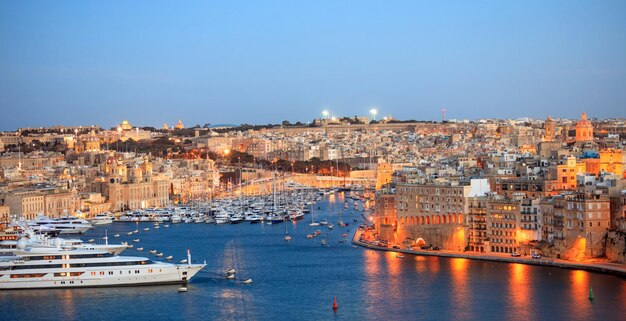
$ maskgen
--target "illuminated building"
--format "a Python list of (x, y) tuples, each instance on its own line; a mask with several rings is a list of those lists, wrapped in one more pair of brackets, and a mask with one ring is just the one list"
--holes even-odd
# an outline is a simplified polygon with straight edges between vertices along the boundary
[(554, 197), (554, 244), (561, 256), (566, 259), (574, 259), (579, 260), (590, 257), (598, 257), (604, 255), (602, 240), (605, 236), (607, 231), (610, 227), (610, 201), (608, 196), (589, 193), (576, 193)]
[(591, 123), (587, 118), (587, 114), (583, 111), (581, 118), (581, 120), (577, 123), (576, 128), (576, 139), (575, 139), (577, 143), (582, 142), (593, 141), (593, 127)]
[(577, 162), (576, 157), (572, 156), (568, 156), (561, 164), (557, 165), (557, 185), (556, 187), (560, 190), (573, 190), (577, 188), (576, 177), (577, 174), (584, 173), (586, 168), (584, 162)]
[(470, 200), (467, 224), (469, 233), (468, 232), (469, 251), (484, 252), (486, 251), (484, 242), (488, 239), (487, 226), (487, 205), (488, 197), (477, 197)]
[(175, 129), (183, 129), (185, 128), (181, 120), (178, 120), (177, 124), (175, 125)]
[(381, 239), (396, 242), (395, 234), (397, 223), (397, 214), (395, 200), (396, 196), (389, 187), (376, 190), (375, 198), (374, 221), (377, 233)]
[(465, 215), (469, 212), (469, 198), (484, 195), (491, 191), (486, 179), (472, 179), (471, 181), (462, 183), (453, 181), (422, 184), (398, 184), (396, 188), (397, 228), (398, 239), (403, 240), (407, 238), (415, 239), (422, 238), (428, 244), (451, 250), (460, 250), (465, 249), (467, 241), (464, 236), (466, 221)]
[(518, 230), (518, 218), (520, 211), (520, 205), (519, 200), (507, 198), (508, 199), (491, 199), (487, 205), (486, 219), (489, 241), (485, 241), (485, 247), (489, 252), (504, 253), (510, 253), (517, 252), (520, 247), (517, 236)]
[(121, 124), (119, 125), (119, 129), (120, 127), (122, 131), (128, 131), (132, 130), (133, 126), (126, 120), (123, 120)]

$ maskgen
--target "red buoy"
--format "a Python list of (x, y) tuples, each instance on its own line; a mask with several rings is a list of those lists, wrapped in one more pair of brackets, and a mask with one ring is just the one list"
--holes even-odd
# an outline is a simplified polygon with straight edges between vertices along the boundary
[(337, 296), (334, 296), (334, 300), (333, 304), (332, 309), (336, 311), (338, 308), (336, 297)]

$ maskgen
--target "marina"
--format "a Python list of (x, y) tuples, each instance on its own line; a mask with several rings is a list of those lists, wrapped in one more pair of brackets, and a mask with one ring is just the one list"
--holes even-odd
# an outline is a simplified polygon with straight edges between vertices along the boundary
[[(168, 229), (142, 231), (154, 223), (114, 224), (105, 228), (108, 234), (120, 234), (120, 241), (131, 242), (135, 238), (141, 239), (138, 244), (154, 253), (138, 252), (136, 248), (125, 250), (124, 255), (147, 255), (156, 261), (158, 252), (172, 257), (172, 261), (186, 264), (185, 251), (189, 248), (198, 262), (206, 260), (207, 264), (181, 292), (176, 285), (165, 286), (33, 291), (21, 290), (0, 293), (0, 299), (8, 304), (7, 317), (22, 319), (36, 318), (46, 320), (46, 315), (77, 319), (130, 318), (138, 320), (167, 319), (173, 315), (186, 318), (206, 318), (233, 320), (304, 320), (345, 319), (384, 320), (390, 308), (401, 319), (411, 319), (416, 315), (424, 314), (440, 320), (492, 318), (507, 313), (521, 320), (536, 319), (555, 309), (568, 309), (576, 313), (555, 320), (584, 320), (602, 318), (611, 319), (612, 311), (618, 311), (626, 297), (626, 287), (622, 279), (612, 276), (573, 270), (452, 258), (415, 256), (396, 257), (396, 253), (367, 250), (342, 241), (353, 237), (358, 224), (353, 221), (363, 222), (363, 212), (344, 208), (346, 197), (342, 192), (325, 196), (311, 208), (311, 215), (317, 220), (325, 219), (336, 227), (309, 226), (310, 218), (278, 224), (174, 224)], [(98, 239), (104, 235), (105, 227), (89, 230), (84, 237)], [(133, 302), (133, 308), (122, 311), (105, 307)], [(340, 307), (335, 314), (331, 308), (335, 295)], [(43, 297), (44, 301), (26, 308), (27, 302)], [(292, 238), (289, 242), (284, 241), (285, 223)], [(592, 304), (588, 298), (589, 287), (593, 287), (595, 298)], [(138, 236), (125, 236), (125, 231), (137, 230)], [(490, 305), (492, 309), (471, 309), (478, 305)], [(342, 221), (352, 223), (344, 227), (339, 227), (340, 211)], [(319, 230), (320, 237), (307, 238)], [(154, 308), (168, 303), (168, 309)], [(277, 303), (288, 308), (274, 309)], [(319, 246), (323, 238), (328, 246)], [(548, 301), (557, 296), (563, 300)], [(553, 302), (548, 306), (539, 302)]]

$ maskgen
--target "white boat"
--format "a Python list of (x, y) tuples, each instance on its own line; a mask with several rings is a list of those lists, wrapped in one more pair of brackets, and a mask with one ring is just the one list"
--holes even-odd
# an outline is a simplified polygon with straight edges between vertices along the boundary
[(138, 251), (142, 251), (145, 249), (143, 247), (139, 247), (135, 249)]
[[(120, 234), (115, 234), (114, 236), (115, 238), (119, 238), (120, 236)], [(131, 232), (131, 234), (132, 234), (132, 233)]]
[(161, 252), (154, 254), (158, 257), (162, 257), (163, 255), (163, 253)]
[(151, 228), (145, 228), (142, 230), (147, 231), (151, 230), (149, 229)]
[(149, 253), (154, 254), (158, 253), (157, 252), (157, 250), (149, 250)]
[(61, 234), (81, 234), (87, 231), (93, 227), (90, 223), (85, 220), (81, 219), (71, 216), (64, 216), (60, 218), (56, 219), (51, 219), (45, 216), (40, 215), (34, 222), (38, 225), (42, 225), (54, 227), (55, 229), (59, 230)]
[(230, 222), (230, 216), (225, 212), (218, 212), (214, 217), (216, 225), (217, 224), (225, 224)]
[(167, 260), (173, 260), (173, 256), (169, 255), (171, 256), (167, 256), (166, 259)]
[(244, 220), (244, 216), (240, 214), (234, 214), (234, 215), (230, 217), (230, 223), (233, 224), (238, 224), (243, 222)]
[(245, 279), (247, 280), (243, 281), (243, 284), (251, 284), (253, 283), (252, 279)]
[(101, 225), (112, 224), (114, 219), (114, 217), (107, 212), (99, 214), (98, 214), (93, 218), (90, 221), (92, 225), (97, 226)]
[(26, 243), (23, 239), (18, 242), (17, 249), (0, 253), (0, 270), (4, 272), (0, 276), (0, 289), (28, 289), (51, 288), (95, 287), (110, 286), (127, 286), (161, 284), (185, 284), (206, 264), (194, 264), (178, 265), (161, 262), (153, 262), (144, 257), (117, 256), (104, 251), (82, 250), (68, 250), (60, 248), (34, 248), (26, 247)]
[(132, 241), (136, 243), (140, 241), (140, 239), (134, 239), (134, 240)]

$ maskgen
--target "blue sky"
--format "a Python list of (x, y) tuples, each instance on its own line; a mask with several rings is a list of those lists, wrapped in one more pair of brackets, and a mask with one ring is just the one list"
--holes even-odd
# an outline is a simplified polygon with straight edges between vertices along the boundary
[(583, 110), (591, 117), (626, 117), (626, 1), (218, 1), (4, 1), (0, 2), (0, 130), (57, 124), (113, 126), (126, 118), (134, 124), (160, 126), (164, 121), (172, 125), (180, 118), (188, 126), (207, 123), (277, 123), (283, 120), (309, 121), (326, 109), (335, 115), (366, 115), (373, 105), (384, 115), (388, 114), (401, 119), (440, 120), (440, 110), (445, 107), (449, 118), (515, 117), (578, 117)]

